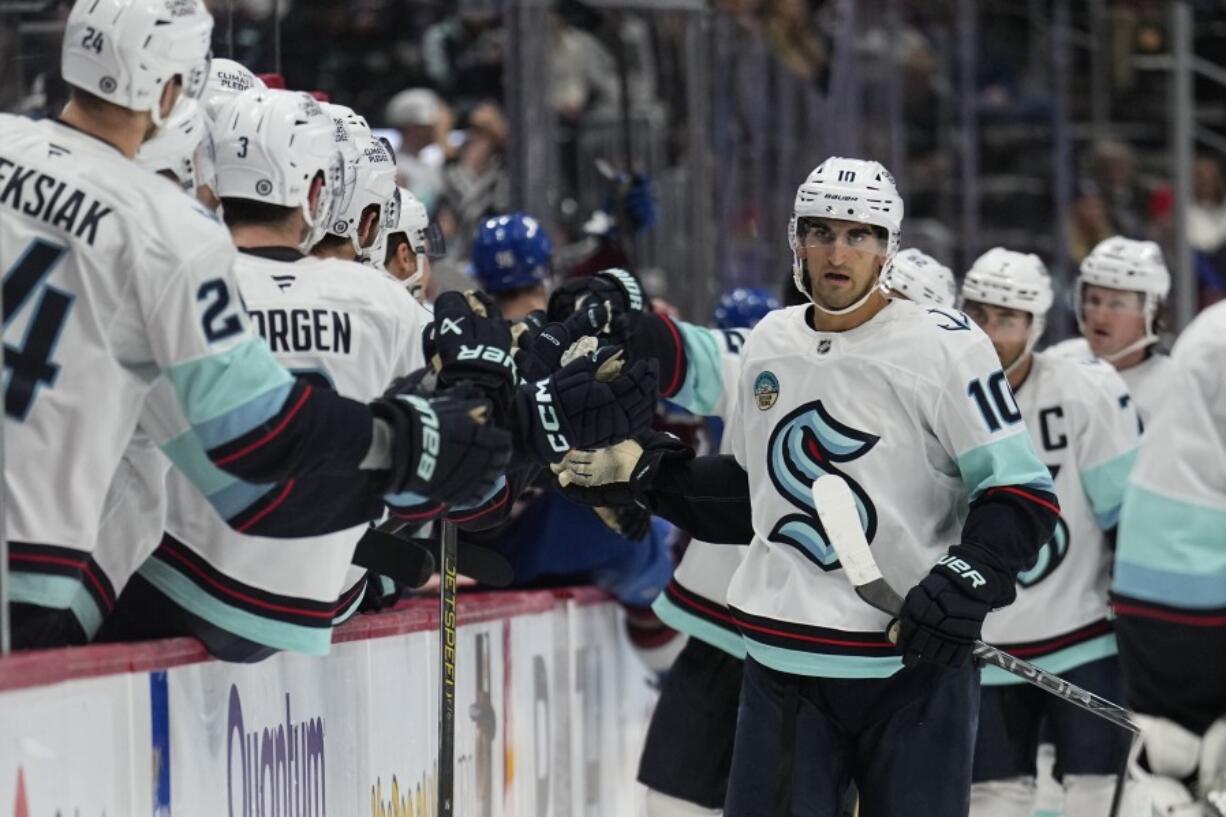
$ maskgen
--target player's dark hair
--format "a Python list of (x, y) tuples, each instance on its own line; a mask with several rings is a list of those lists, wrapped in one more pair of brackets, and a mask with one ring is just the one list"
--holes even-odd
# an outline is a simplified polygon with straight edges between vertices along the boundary
[(349, 238), (332, 233), (326, 233), (315, 246), (326, 250), (339, 248), (349, 244)]
[(280, 225), (292, 218), (299, 208), (287, 206), (275, 205), (260, 201), (233, 197), (222, 197), (224, 223), (231, 229), (240, 226), (273, 226)]
[(409, 245), (408, 239), (406, 234), (402, 232), (397, 232), (389, 235), (387, 242), (387, 250), (384, 262), (385, 264), (397, 255), (400, 246), (405, 245)]

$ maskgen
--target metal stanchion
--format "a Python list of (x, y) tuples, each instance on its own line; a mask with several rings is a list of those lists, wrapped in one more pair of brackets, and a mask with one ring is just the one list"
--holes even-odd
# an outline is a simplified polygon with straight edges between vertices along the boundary
[(1193, 99), (1192, 9), (1188, 2), (1181, 0), (1171, 4), (1171, 40), (1172, 44), (1171, 101), (1172, 108), (1170, 137), (1174, 176), (1173, 305), (1174, 328), (1180, 332), (1193, 318), (1197, 310), (1197, 284), (1187, 232), (1188, 207), (1193, 195), (1192, 171), (1193, 159), (1193, 142), (1195, 130)]

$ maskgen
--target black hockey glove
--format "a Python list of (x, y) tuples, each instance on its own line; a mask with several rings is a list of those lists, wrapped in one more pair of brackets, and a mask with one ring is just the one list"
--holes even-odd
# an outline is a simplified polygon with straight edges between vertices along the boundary
[(517, 381), (515, 366), (511, 356), (512, 341), (509, 323), (499, 317), (496, 308), (457, 291), (442, 293), (435, 302), (434, 321), (426, 327), (422, 343), (438, 373), (438, 387), (444, 389), (461, 384), (473, 385), (492, 401), (495, 424), (501, 425), (509, 405), (511, 392)]
[(594, 302), (581, 308), (563, 321), (546, 324), (536, 331), (521, 338), (515, 360), (521, 376), (527, 381), (536, 381), (548, 377), (568, 362), (568, 353), (575, 354), (578, 350), (572, 350), (573, 345), (582, 338), (591, 336), (591, 352), (598, 348), (595, 339), (608, 326), (609, 312), (605, 304)]
[(596, 515), (605, 526), (618, 535), (630, 540), (638, 542), (646, 538), (651, 529), (651, 523), (652, 515), (650, 511), (636, 505), (629, 505), (615, 508), (607, 507), (598, 507), (594, 508)]
[(649, 509), (650, 505), (647, 495), (663, 462), (671, 458), (692, 459), (695, 452), (673, 435), (648, 429), (629, 440), (602, 449), (573, 451), (567, 454), (559, 464), (552, 466), (564, 495), (576, 502), (590, 506), (615, 508), (633, 506)]
[(997, 570), (985, 559), (974, 553), (975, 547), (959, 545), (951, 548), (923, 580), (908, 592), (900, 613), (898, 646), (902, 650), (904, 665), (911, 666), (922, 660), (951, 668), (962, 667), (970, 660), (975, 642), (980, 639), (984, 619), (991, 610), (1011, 603), (1016, 595), (1015, 577)]
[(511, 423), (516, 438), (517, 452), (539, 463), (558, 462), (570, 449), (606, 446), (627, 438), (648, 426), (653, 415), (656, 398), (656, 368), (653, 362), (643, 361), (628, 367), (622, 367), (619, 350), (607, 347), (573, 361), (548, 378), (516, 388)]
[(462, 504), (474, 501), (490, 492), (506, 468), (513, 451), (509, 432), (486, 423), (491, 404), (471, 391), (456, 389), (429, 400), (413, 395), (391, 393), (371, 403), (373, 414), (390, 425), (393, 432), (392, 465), (380, 493), (413, 493), (447, 504)]
[(548, 306), (548, 319), (560, 323), (581, 307), (591, 303), (608, 303), (614, 317), (630, 312), (641, 312), (649, 309), (645, 292), (637, 277), (623, 269), (614, 268), (604, 270), (593, 275), (567, 280), (551, 295)]

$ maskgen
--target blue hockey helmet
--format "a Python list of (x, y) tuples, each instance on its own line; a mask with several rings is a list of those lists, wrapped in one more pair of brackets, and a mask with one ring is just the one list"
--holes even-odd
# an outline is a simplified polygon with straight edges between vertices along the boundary
[(535, 219), (517, 211), (507, 215), (491, 217), (482, 222), (477, 231), (471, 254), (471, 270), (487, 293), (496, 293), (534, 286), (545, 282), (550, 278), (553, 246), (548, 235)]
[(714, 319), (718, 328), (724, 329), (753, 327), (769, 312), (780, 307), (780, 301), (770, 289), (759, 287), (751, 288), (739, 287), (728, 291), (720, 298), (714, 313)]

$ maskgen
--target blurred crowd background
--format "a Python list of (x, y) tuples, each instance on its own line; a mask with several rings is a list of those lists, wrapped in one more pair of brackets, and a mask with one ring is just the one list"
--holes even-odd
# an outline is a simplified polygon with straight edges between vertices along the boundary
[[(786, 231), (795, 187), (815, 164), (830, 153), (877, 158), (893, 171), (907, 206), (903, 245), (918, 246), (958, 271), (992, 245), (1039, 253), (1066, 294), (1078, 262), (1099, 240), (1114, 234), (1158, 240), (1175, 275), (1173, 324), (1181, 327), (1196, 310), (1226, 294), (1226, 0), (477, 0), (207, 0), (218, 20), (213, 51), (259, 71), (282, 74), (289, 88), (321, 91), (363, 114), (397, 146), (402, 182), (423, 200), (447, 233), (450, 258), (438, 274), (462, 276), (472, 232), (484, 216), (520, 208), (538, 217), (555, 237), (560, 270), (590, 253), (593, 236), (617, 229), (648, 286), (692, 320), (705, 321), (720, 292), (737, 285), (782, 285), (790, 276)], [(58, 0), (0, 0), (0, 110), (44, 116), (57, 110), (66, 92), (57, 75), (59, 35), (69, 4)], [(648, 176), (658, 205), (646, 216), (613, 206), (627, 172)], [(1074, 331), (1070, 312), (1050, 321), (1053, 340)], [(590, 215), (601, 206), (614, 211), (599, 224)]]

